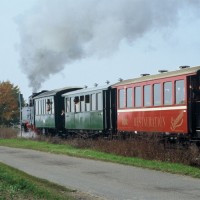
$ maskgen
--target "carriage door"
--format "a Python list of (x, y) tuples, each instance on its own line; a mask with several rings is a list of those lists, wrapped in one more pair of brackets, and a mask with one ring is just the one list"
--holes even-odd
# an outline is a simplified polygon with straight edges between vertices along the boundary
[(197, 137), (200, 138), (200, 91), (198, 86), (198, 90), (195, 92), (197, 92), (195, 100), (195, 126)]
[(194, 81), (196, 82), (193, 93), (194, 111), (194, 119), (195, 129), (196, 135), (199, 139), (200, 137), (200, 74), (196, 77), (198, 78)]

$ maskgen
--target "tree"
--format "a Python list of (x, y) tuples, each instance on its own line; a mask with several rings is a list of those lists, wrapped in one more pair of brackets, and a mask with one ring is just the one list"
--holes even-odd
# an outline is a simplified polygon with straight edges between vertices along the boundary
[(19, 106), (18, 97), (20, 93), (18, 86), (15, 86), (8, 81), (4, 82), (0, 82), (0, 124), (5, 125), (7, 125), (11, 123), (11, 122), (14, 123), (19, 122)]

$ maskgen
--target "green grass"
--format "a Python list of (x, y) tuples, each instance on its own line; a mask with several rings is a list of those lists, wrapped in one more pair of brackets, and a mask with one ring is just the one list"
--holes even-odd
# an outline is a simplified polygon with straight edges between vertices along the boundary
[(63, 154), (71, 156), (81, 157), (85, 158), (94, 159), (112, 162), (122, 164), (139, 167), (147, 168), (176, 174), (186, 175), (197, 178), (200, 178), (200, 168), (185, 165), (176, 163), (163, 162), (151, 160), (146, 160), (138, 158), (132, 157), (125, 157), (106, 153), (92, 150), (88, 149), (82, 149), (73, 147), (69, 145), (61, 144), (54, 144), (42, 141), (37, 141), (25, 139), (17, 138), (19, 139), (0, 139), (0, 145), (5, 146), (20, 148), (24, 148), (37, 150), (42, 151), (59, 154)]
[(44, 199), (53, 200), (71, 200), (74, 199), (70, 197), (72, 190), (67, 189), (64, 187), (52, 183), (45, 180), (36, 178), (29, 175), (6, 165), (1, 163), (0, 164), (0, 200), (24, 199), (35, 200), (35, 199), (40, 200), (46, 200)]

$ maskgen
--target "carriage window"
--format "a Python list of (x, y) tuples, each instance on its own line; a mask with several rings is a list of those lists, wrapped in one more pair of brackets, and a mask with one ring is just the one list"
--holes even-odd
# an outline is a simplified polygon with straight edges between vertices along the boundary
[(40, 103), (40, 113), (42, 116), (43, 112), (43, 103), (41, 98)]
[(184, 80), (178, 80), (180, 81), (176, 81), (175, 84), (175, 89), (176, 95), (175, 93), (176, 100), (175, 98), (176, 104), (181, 104), (185, 103), (185, 93)]
[(168, 82), (164, 83), (164, 105), (171, 105), (172, 103), (172, 82)]
[(49, 98), (47, 99), (43, 99), (42, 102), (42, 113), (45, 114), (50, 114), (54, 113), (53, 98)]
[(43, 112), (44, 108), (44, 102), (42, 98), (41, 101), (41, 113), (43, 116), (44, 112), (44, 110)]
[(36, 99), (35, 104), (35, 112), (37, 116), (38, 114), (38, 101)]
[(39, 105), (38, 114), (41, 115), (41, 100), (37, 101), (39, 102)]
[(66, 98), (66, 112), (70, 112), (70, 98)]
[(119, 108), (125, 108), (125, 90), (124, 89), (120, 89), (119, 92)]
[(84, 112), (85, 110), (85, 103), (84, 96), (80, 96), (80, 100), (81, 108), (81, 112)]
[(43, 114), (46, 114), (46, 104), (45, 106), (46, 101), (47, 100), (43, 99)]
[(71, 112), (74, 112), (75, 111), (74, 107), (75, 108), (74, 98), (70, 98), (71, 110)]
[(97, 93), (97, 110), (102, 110), (103, 107), (102, 102), (102, 93)]
[(92, 99), (92, 109), (93, 111), (96, 110), (96, 94), (93, 94), (91, 95)]
[(74, 99), (75, 108), (75, 112), (80, 112), (80, 104), (79, 97), (77, 95)]
[(144, 85), (144, 106), (151, 106), (151, 86), (150, 85), (146, 85), (145, 87)]
[(40, 103), (41, 109), (40, 113), (42, 116), (43, 112), (43, 100), (41, 98), (40, 102), (41, 100), (41, 105)]
[(51, 101), (51, 113), (54, 114), (54, 98), (52, 98)]
[(44, 108), (44, 103), (42, 98), (41, 101), (41, 113), (43, 116), (44, 112), (44, 110), (43, 112)]
[(154, 106), (158, 106), (161, 105), (161, 85), (159, 84), (154, 84), (153, 87), (153, 95), (154, 99), (153, 102)]
[(45, 114), (48, 114), (47, 109), (47, 99), (44, 99), (44, 110)]
[(39, 110), (40, 114), (41, 116), (42, 114), (42, 100), (40, 98), (40, 109), (39, 107), (40, 111)]
[(52, 109), (52, 100), (50, 99), (45, 99), (45, 105), (44, 103), (45, 107), (45, 112), (47, 113), (51, 113)]
[(129, 108), (133, 106), (133, 97), (132, 99), (133, 95), (132, 92), (132, 88), (127, 88), (126, 99), (127, 103), (126, 101), (127, 105), (128, 109)]
[(37, 115), (39, 115), (39, 101), (37, 99), (36, 103), (37, 107), (36, 108)]
[(90, 111), (90, 95), (86, 95), (85, 98), (86, 107), (86, 111)]
[(40, 115), (42, 115), (42, 98), (40, 101)]
[(141, 107), (141, 96), (142, 98), (141, 93), (142, 95), (141, 91), (141, 87), (135, 87), (134, 93), (135, 103), (135, 107)]

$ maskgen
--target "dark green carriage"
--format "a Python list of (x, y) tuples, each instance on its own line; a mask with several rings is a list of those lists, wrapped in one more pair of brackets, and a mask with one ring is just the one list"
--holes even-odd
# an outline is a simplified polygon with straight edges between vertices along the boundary
[(91, 88), (91, 89), (87, 88), (79, 90), (64, 94), (61, 96), (65, 97), (65, 129), (67, 129), (68, 133), (76, 134), (80, 134), (84, 135), (91, 136), (92, 134), (97, 135), (101, 134), (104, 135), (112, 134), (115, 130), (116, 126), (116, 118), (115, 99), (116, 93), (115, 95), (116, 90), (107, 85), (107, 86)]
[(55, 134), (64, 129), (64, 115), (62, 115), (62, 109), (64, 112), (64, 99), (61, 95), (64, 93), (73, 91), (81, 88), (79, 87), (65, 87), (67, 88), (58, 89), (50, 91), (45, 92), (39, 95), (34, 98), (35, 116), (35, 121), (34, 123), (36, 128), (44, 133), (48, 133)]

